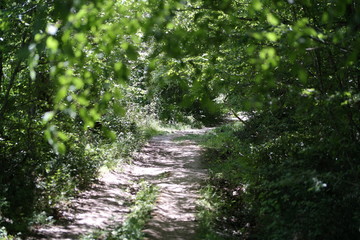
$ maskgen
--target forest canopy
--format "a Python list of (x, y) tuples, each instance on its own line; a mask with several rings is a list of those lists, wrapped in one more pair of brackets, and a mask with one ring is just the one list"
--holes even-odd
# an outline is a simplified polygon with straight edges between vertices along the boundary
[(183, 122), (200, 125), (217, 123), (225, 114), (243, 112), (249, 120), (239, 118), (244, 124), (243, 129), (232, 129), (220, 149), (234, 164), (233, 185), (248, 184), (246, 205), (253, 217), (258, 239), (355, 239), (359, 237), (360, 213), (359, 197), (360, 115), (360, 85), (359, 62), (360, 40), (360, 5), (354, 0), (311, 1), (282, 0), (67, 0), (0, 0), (0, 223), (11, 232), (25, 231), (31, 224), (32, 216), (43, 211), (51, 212), (62, 198), (76, 194), (78, 188), (86, 187), (96, 176), (99, 167), (108, 161), (103, 150), (97, 147), (100, 142), (112, 145), (110, 139), (120, 139), (125, 143), (121, 147), (127, 154), (141, 135), (141, 120), (149, 116), (168, 123)]

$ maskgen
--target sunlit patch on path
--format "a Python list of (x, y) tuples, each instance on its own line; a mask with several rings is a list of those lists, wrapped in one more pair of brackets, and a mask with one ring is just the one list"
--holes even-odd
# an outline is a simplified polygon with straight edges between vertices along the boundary
[(132, 196), (129, 192), (125, 190), (129, 183), (129, 179), (124, 174), (116, 172), (108, 172), (101, 177), (98, 183), (94, 184), (91, 190), (85, 191), (77, 198), (70, 202), (70, 207), (63, 212), (64, 222), (63, 224), (42, 227), (37, 230), (38, 236), (30, 239), (77, 239), (82, 235), (87, 234), (96, 229), (105, 229), (114, 224), (123, 222), (126, 215), (129, 211), (128, 206)]

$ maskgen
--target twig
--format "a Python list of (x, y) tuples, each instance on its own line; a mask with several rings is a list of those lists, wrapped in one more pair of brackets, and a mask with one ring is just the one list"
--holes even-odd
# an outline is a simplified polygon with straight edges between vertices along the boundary
[(240, 118), (238, 114), (232, 109), (231, 110), (231, 111), (236, 118), (245, 125), (247, 124), (244, 120)]

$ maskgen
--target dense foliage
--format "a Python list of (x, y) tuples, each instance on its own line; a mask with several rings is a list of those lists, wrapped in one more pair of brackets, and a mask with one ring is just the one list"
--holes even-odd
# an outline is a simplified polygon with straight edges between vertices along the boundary
[(0, 44), (0, 158), (1, 162), (0, 177), (0, 222), (11, 231), (26, 231), (28, 224), (37, 224), (38, 214), (42, 215), (44, 210), (49, 214), (57, 217), (57, 204), (66, 197), (74, 195), (81, 189), (87, 186), (97, 175), (99, 167), (104, 164), (111, 166), (131, 153), (151, 132), (142, 128), (149, 116), (141, 116), (153, 114), (153, 107), (143, 101), (144, 91), (137, 83), (137, 72), (130, 74), (128, 67), (136, 68), (134, 61), (138, 55), (131, 43), (140, 41), (136, 34), (138, 22), (131, 17), (137, 14), (133, 11), (128, 11), (128, 6), (112, 1), (40, 1), (1, 1)]
[[(41, 0), (1, 0), (0, 5), (0, 134), (0, 195), (1, 223), (13, 231), (24, 230), (36, 212), (52, 209), (61, 198), (75, 193), (79, 187), (86, 186), (96, 175), (97, 169), (106, 162), (105, 150), (117, 148), (129, 153), (141, 133), (140, 120), (150, 115), (168, 122), (182, 121), (211, 123), (227, 112), (247, 112), (249, 120), (239, 118), (245, 125), (243, 129), (227, 130), (227, 135), (220, 135), (222, 143), (216, 149), (221, 157), (225, 179), (235, 187), (247, 186), (243, 204), (252, 217), (258, 239), (357, 239), (360, 221), (359, 190), (358, 179), (360, 174), (357, 159), (360, 154), (359, 142), (360, 132), (359, 96), (360, 6), (356, 1), (348, 0), (319, 1), (273, 0), (193, 0), (185, 1), (167, 0), (129, 1), (91, 0), (63, 1)], [(112, 145), (107, 138), (116, 139), (122, 143), (121, 147)]]
[[(199, 82), (220, 96), (224, 107), (234, 112), (243, 111), (248, 113), (249, 121), (239, 118), (245, 125), (244, 129), (219, 132), (215, 150), (219, 160), (214, 176), (223, 190), (223, 197), (228, 200), (224, 207), (224, 213), (230, 214), (227, 224), (232, 225), (235, 220), (235, 232), (244, 238), (273, 239), (355, 239), (359, 237), (359, 186), (357, 182), (360, 173), (358, 164), (360, 127), (359, 116), (359, 5), (353, 1), (334, 1), (330, 2), (312, 1), (221, 1), (196, 1), (181, 9), (175, 10), (175, 23), (180, 17), (182, 24), (176, 24), (164, 39), (180, 39), (189, 32), (191, 36), (174, 44), (181, 50), (174, 57), (187, 73), (191, 66), (199, 70), (194, 72), (191, 90), (196, 92)], [(210, 157), (214, 159), (214, 152), (210, 149)], [(181, 19), (185, 14), (187, 21)], [(242, 192), (239, 197), (232, 196)]]

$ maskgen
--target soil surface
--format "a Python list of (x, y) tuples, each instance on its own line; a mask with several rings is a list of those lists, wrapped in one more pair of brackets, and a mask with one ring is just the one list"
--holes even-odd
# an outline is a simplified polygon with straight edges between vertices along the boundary
[(66, 209), (61, 213), (64, 220), (61, 224), (38, 227), (36, 231), (38, 236), (30, 239), (77, 239), (82, 235), (90, 233), (96, 229), (111, 229), (111, 226), (121, 224), (129, 211), (129, 207), (136, 192), (135, 182), (143, 179), (158, 186), (160, 190), (156, 205), (152, 213), (152, 217), (144, 230), (147, 239), (186, 240), (194, 239), (197, 227), (196, 218), (196, 202), (199, 197), (198, 192), (201, 182), (206, 179), (207, 174), (200, 161), (201, 148), (193, 141), (187, 140), (180, 140), (176, 138), (192, 134), (202, 134), (209, 129), (197, 129), (176, 131), (170, 134), (155, 137), (148, 142), (139, 153), (134, 154), (134, 163), (124, 166), (120, 170), (103, 173), (98, 182), (90, 189), (68, 203)]

